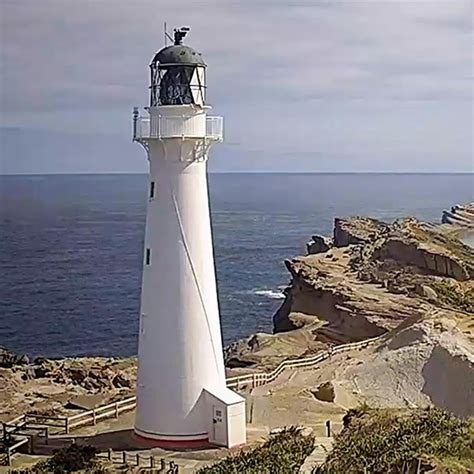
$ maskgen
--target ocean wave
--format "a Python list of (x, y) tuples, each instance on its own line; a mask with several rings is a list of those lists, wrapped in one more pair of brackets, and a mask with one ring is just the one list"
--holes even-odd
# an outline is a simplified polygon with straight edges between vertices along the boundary
[(284, 299), (285, 297), (284, 293), (283, 292), (279, 290), (257, 289), (258, 290), (254, 290), (251, 292), (255, 295), (266, 297), (272, 299)]

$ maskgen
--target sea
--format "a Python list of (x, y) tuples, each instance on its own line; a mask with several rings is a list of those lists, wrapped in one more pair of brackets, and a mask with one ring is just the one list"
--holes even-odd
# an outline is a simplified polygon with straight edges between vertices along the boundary
[[(57, 175), (1, 176), (0, 182), (0, 344), (14, 351), (32, 356), (58, 357), (91, 355), (128, 356), (136, 354), (147, 183), (147, 175)], [(225, 344), (259, 331), (272, 332), (272, 316), (282, 302), (282, 291), (290, 280), (283, 261), (305, 253), (305, 243), (315, 234), (331, 234), (334, 217), (365, 215), (389, 221), (406, 216), (414, 216), (425, 221), (439, 223), (442, 211), (455, 204), (473, 201), (473, 174), (237, 174), (209, 175), (210, 200), (222, 330)]]

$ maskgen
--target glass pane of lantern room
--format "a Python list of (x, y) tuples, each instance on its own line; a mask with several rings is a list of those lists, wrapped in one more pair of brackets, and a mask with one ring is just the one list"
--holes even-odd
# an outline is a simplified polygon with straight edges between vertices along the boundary
[(171, 105), (192, 104), (194, 99), (192, 95), (190, 85), (193, 69), (192, 67), (184, 66), (170, 66), (163, 75), (160, 85), (160, 101), (161, 105)]
[(191, 86), (191, 90), (193, 97), (195, 105), (204, 105), (204, 85), (205, 87), (204, 78), (204, 68), (200, 67), (196, 67), (193, 74), (190, 85)]

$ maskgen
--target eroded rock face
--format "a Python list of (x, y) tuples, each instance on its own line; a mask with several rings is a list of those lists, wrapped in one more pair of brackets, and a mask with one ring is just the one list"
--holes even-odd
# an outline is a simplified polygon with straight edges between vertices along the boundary
[(406, 219), (390, 224), (371, 219), (357, 217), (349, 219), (335, 219), (334, 234), (334, 247), (325, 252), (292, 259), (285, 262), (292, 279), (286, 291), (285, 301), (274, 316), (274, 333), (282, 332), (304, 327), (317, 321), (321, 323), (319, 328), (313, 331), (315, 337), (335, 343), (347, 342), (375, 336), (393, 328), (410, 316), (428, 314), (434, 306), (450, 305), (462, 310), (470, 310), (470, 298), (474, 297), (474, 289), (472, 282), (474, 275), (474, 251), (454, 237), (440, 232), (438, 228), (418, 222), (414, 219)]
[(11, 368), (18, 365), (27, 365), (29, 362), (29, 358), (25, 355), (18, 355), (4, 347), (0, 345), (0, 368)]
[(443, 247), (439, 245), (428, 244), (418, 241), (413, 238), (399, 237), (394, 236), (384, 240), (378, 248), (374, 251), (373, 258), (380, 260), (392, 260), (401, 264), (409, 265), (426, 272), (430, 274), (453, 278), (460, 281), (464, 281), (474, 277), (474, 266), (469, 262), (452, 253), (448, 242)]
[(306, 244), (307, 250), (307, 255), (322, 253), (329, 251), (333, 246), (333, 242), (330, 238), (318, 235), (313, 235), (311, 241)]
[(335, 392), (333, 384), (330, 380), (321, 384), (315, 389), (311, 391), (315, 398), (321, 401), (330, 402), (334, 402), (335, 398)]
[(416, 406), (420, 407), (434, 405), (445, 409), (461, 417), (469, 417), (474, 415), (474, 351), (467, 332), (469, 321), (456, 320), (456, 315), (447, 310), (436, 314), (429, 318), (407, 322), (390, 336), (374, 351), (363, 359), (361, 363), (347, 365), (338, 380), (348, 391), (359, 393), (371, 406), (386, 407)]
[(28, 364), (16, 364), (9, 368), (0, 368), (0, 421), (7, 421), (22, 413), (31, 412), (42, 414), (52, 411), (57, 415), (68, 412), (69, 401), (75, 397), (96, 394), (100, 396), (104, 403), (132, 395), (135, 386), (137, 363), (136, 358), (116, 359), (96, 357), (97, 358), (81, 358), (54, 360), (39, 358)]
[(344, 247), (350, 245), (358, 245), (372, 242), (379, 236), (387, 231), (387, 224), (384, 223), (375, 219), (360, 217), (355, 217), (357, 218), (347, 219), (335, 218), (333, 236), (334, 245), (337, 247)]

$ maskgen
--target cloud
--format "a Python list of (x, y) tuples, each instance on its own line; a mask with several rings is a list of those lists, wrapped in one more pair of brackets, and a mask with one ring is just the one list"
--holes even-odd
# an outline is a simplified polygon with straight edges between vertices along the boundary
[[(365, 150), (364, 168), (380, 166), (380, 154), (395, 156), (400, 170), (411, 168), (414, 154), (419, 153), (422, 169), (433, 169), (431, 156), (443, 153), (446, 161), (440, 168), (470, 171), (472, 167), (472, 66), (473, 2), (469, 0), (435, 1), (359, 1), (183, 0), (179, 2), (164, 0), (40, 0), (3, 0), (1, 7), (1, 126), (69, 134), (103, 135), (120, 139), (129, 134), (131, 106), (147, 103), (148, 63), (154, 52), (162, 46), (162, 24), (192, 26), (188, 42), (202, 51), (209, 65), (208, 79), (209, 97), (226, 119), (226, 138), (239, 145), (221, 149), (240, 153), (241, 167), (254, 169), (259, 158), (251, 149), (276, 158), (262, 160), (262, 166), (286, 170), (287, 164), (280, 152), (343, 154), (345, 159), (333, 164), (335, 170), (362, 169), (359, 161), (348, 152), (352, 150)], [(69, 160), (65, 172), (83, 168), (77, 155), (78, 166)], [(235, 167), (220, 160), (217, 169)], [(307, 162), (296, 157), (293, 163), (307, 166)], [(131, 168), (137, 158), (130, 155)]]

